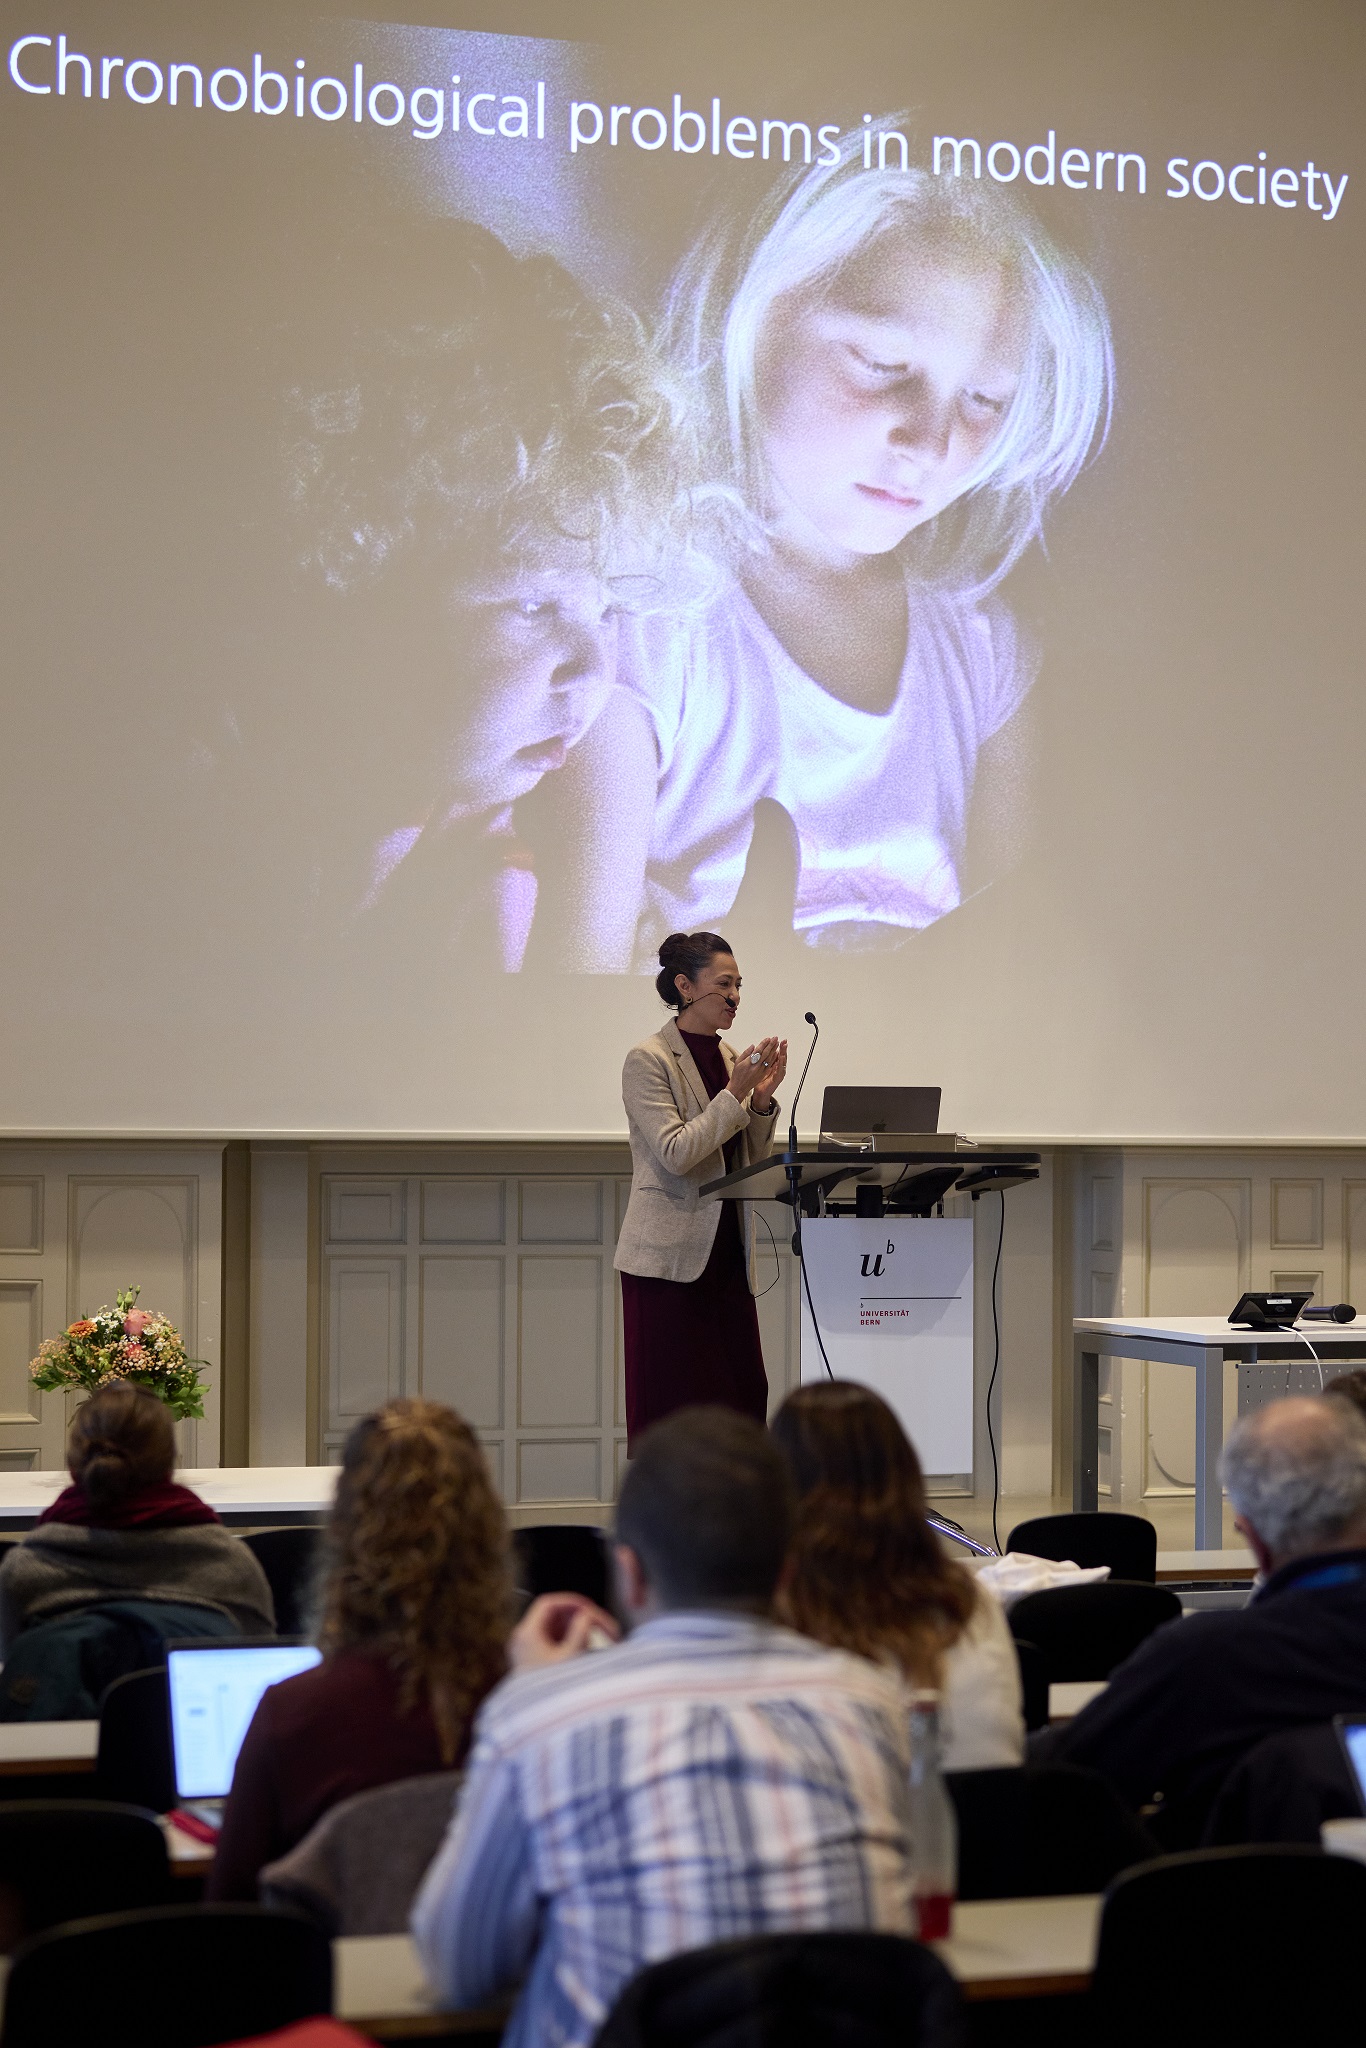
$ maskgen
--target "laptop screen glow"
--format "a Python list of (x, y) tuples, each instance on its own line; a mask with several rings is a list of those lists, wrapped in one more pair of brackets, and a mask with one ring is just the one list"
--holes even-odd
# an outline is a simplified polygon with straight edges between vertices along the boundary
[(1350, 1722), (1343, 1725), (1342, 1738), (1355, 1776), (1363, 1810), (1366, 1810), (1366, 1722)]
[(320, 1652), (312, 1645), (292, 1644), (237, 1646), (227, 1643), (200, 1648), (171, 1650), (168, 1655), (169, 1694), (177, 1790), (180, 1799), (224, 1797), (228, 1793), (238, 1752), (258, 1703), (267, 1687), (319, 1664)]

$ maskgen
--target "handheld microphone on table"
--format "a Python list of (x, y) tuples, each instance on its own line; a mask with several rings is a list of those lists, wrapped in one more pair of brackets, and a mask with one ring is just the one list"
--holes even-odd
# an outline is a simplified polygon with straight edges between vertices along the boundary
[(1300, 1320), (1326, 1322), (1343, 1325), (1355, 1322), (1357, 1312), (1351, 1304), (1341, 1302), (1334, 1305), (1305, 1306), (1300, 1313)]

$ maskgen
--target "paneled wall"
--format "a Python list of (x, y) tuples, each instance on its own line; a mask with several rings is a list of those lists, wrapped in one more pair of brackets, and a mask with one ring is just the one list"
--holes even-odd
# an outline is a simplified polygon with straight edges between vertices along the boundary
[[(1366, 1294), (1366, 1152), (1098, 1152), (1083, 1154), (1074, 1180), (1074, 1312), (1078, 1314), (1193, 1315), (1225, 1314), (1245, 1288), (1311, 1287), (1319, 1301), (1353, 1300), (1353, 1287)], [(1180, 1366), (1101, 1360), (1101, 1492), (1128, 1501), (1191, 1493), (1194, 1469), (1194, 1399), (1190, 1373)], [(1228, 1367), (1224, 1413), (1230, 1423), (1237, 1412), (1236, 1367)]]
[[(629, 1188), (624, 1148), (574, 1166), (547, 1149), (544, 1162), (524, 1161), (522, 1171), (449, 1171), (431, 1150), (393, 1156), (380, 1171), (318, 1155), (320, 1442), (323, 1459), (335, 1459), (353, 1421), (389, 1397), (420, 1392), (456, 1406), (476, 1426), (509, 1506), (588, 1513), (615, 1498), (626, 1444), (619, 1288), (611, 1260)], [(774, 1402), (797, 1378), (795, 1298), (790, 1253), (776, 1255), (761, 1225), (761, 1324)], [(782, 1242), (782, 1211), (776, 1212), (773, 1237)], [(452, 1152), (451, 1165), (482, 1163)]]
[(57, 1335), (74, 1318), (113, 1300), (120, 1287), (141, 1285), (141, 1305), (162, 1311), (181, 1329), (191, 1354), (204, 1358), (210, 1390), (204, 1421), (180, 1425), (180, 1457), (187, 1466), (219, 1463), (219, 1374), (222, 1147), (0, 1146), (0, 1470), (60, 1467), (71, 1397), (35, 1392), (26, 1369), (42, 1338)]
[[(624, 1446), (618, 1293), (611, 1262), (630, 1169), (624, 1145), (236, 1146), (242, 1193), (223, 1236), (223, 1147), (151, 1144), (0, 1146), (0, 1468), (60, 1465), (68, 1402), (34, 1394), (26, 1370), (40, 1340), (134, 1281), (183, 1328), (216, 1389), (230, 1377), (234, 1435), (227, 1461), (295, 1465), (334, 1457), (354, 1416), (391, 1394), (424, 1390), (458, 1405), (477, 1425), (515, 1517), (599, 1516), (615, 1492)], [(1005, 1494), (1046, 1496), (1051, 1472), (1065, 1471), (1071, 1314), (1225, 1312), (1243, 1286), (1311, 1285), (1321, 1300), (1366, 1295), (1366, 1152), (1078, 1150), (1045, 1158), (1041, 1182), (1008, 1194), (999, 1283), (1000, 1365), (992, 1407)], [(1188, 1491), (1193, 1467), (1193, 1391), (1180, 1367), (1102, 1365), (1102, 1484), (1111, 1497), (1135, 1502)], [(775, 1402), (797, 1378), (797, 1305), (785, 1210), (772, 1206), (761, 1234), (761, 1327)], [(990, 1287), (1002, 1207), (991, 1197), (976, 1205), (977, 1431), (973, 1488), (984, 1496), (993, 1483), (985, 1398), (995, 1355)], [(206, 1422), (181, 1430), (186, 1464), (218, 1462), (221, 1411), (212, 1397)], [(233, 1269), (223, 1290), (223, 1243)], [(1225, 1413), (1236, 1409), (1231, 1373)]]

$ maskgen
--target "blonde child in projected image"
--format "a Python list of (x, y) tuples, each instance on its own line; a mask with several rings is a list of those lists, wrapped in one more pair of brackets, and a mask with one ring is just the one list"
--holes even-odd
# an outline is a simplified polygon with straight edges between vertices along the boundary
[[(495, 235), (466, 221), (439, 221), (405, 236), (403, 280), (390, 299), (410, 311), (425, 286), (424, 316), (371, 334), (345, 388), (296, 398), (306, 421), (291, 460), (296, 502), (314, 526), (308, 557), (394, 653), (375, 700), (381, 716), (357, 809), (390, 811), (372, 825), (364, 871), (351, 886), (354, 930), (421, 953), (444, 946), (510, 971), (522, 966), (534, 927), (551, 963), (567, 948), (578, 962), (628, 951), (635, 907), (614, 888), (614, 821), (628, 812), (611, 787), (616, 755), (594, 732), (615, 694), (620, 610), (657, 594), (679, 487), (669, 386), (630, 312), (594, 306), (564, 268), (548, 256), (515, 257)], [(526, 801), (581, 748), (572, 791), (526, 834)]]
[(970, 858), (983, 879), (1008, 861), (1024, 753), (1018, 719), (1034, 670), (1007, 609), (989, 594), (1039, 533), (1046, 506), (1072, 483), (1107, 420), (1112, 366), (1105, 310), (1093, 281), (999, 191), (913, 169), (864, 170), (861, 135), (844, 137), (840, 166), (808, 172), (782, 192), (740, 245), (706, 244), (682, 273), (669, 312), (674, 355), (705, 404), (715, 502), (742, 506), (729, 525), (730, 586), (686, 631), (647, 623), (632, 658), (654, 721), (661, 771), (638, 946), (643, 955), (661, 931), (713, 920), (733, 904), (749, 857), (755, 803), (770, 798), (791, 818), (798, 853), (793, 927), (807, 943), (854, 950), (896, 943), (960, 905)]

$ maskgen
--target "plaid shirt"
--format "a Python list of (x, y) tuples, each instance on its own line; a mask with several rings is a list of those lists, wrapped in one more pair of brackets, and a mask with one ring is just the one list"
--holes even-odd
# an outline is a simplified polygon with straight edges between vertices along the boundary
[(413, 1928), (432, 1985), (454, 2008), (480, 2004), (529, 1975), (504, 2040), (507, 2048), (578, 2048), (590, 2042), (624, 1984), (646, 1964), (690, 1948), (766, 1931), (842, 1928), (911, 1932), (908, 1712), (901, 1681), (886, 1670), (757, 1619), (716, 1612), (679, 1612), (650, 1620), (619, 1647), (506, 1679), (484, 1704), (459, 1811), (414, 1905)]

